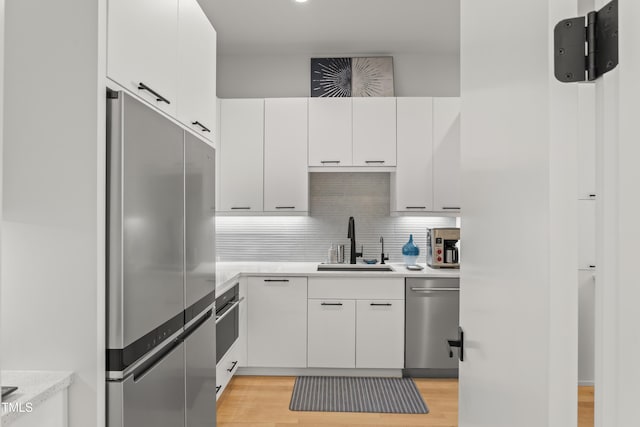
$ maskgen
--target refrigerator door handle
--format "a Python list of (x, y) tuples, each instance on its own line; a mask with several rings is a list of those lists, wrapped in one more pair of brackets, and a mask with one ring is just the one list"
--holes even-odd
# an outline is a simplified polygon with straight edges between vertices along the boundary
[(210, 309), (194, 323), (188, 328), (185, 331), (179, 338), (182, 341), (184, 341), (197, 330), (212, 317), (213, 313), (213, 309)]
[(170, 344), (165, 347), (162, 351), (158, 352), (155, 356), (151, 358), (132, 373), (134, 382), (139, 382), (149, 373), (156, 367), (171, 353), (182, 344), (183, 340), (178, 337)]

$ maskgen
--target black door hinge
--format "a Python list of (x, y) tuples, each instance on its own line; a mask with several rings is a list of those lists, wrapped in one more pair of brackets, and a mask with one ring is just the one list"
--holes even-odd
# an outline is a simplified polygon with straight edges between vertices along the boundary
[(615, 68), (618, 64), (618, 0), (613, 0), (600, 10), (588, 13), (586, 17), (581, 17), (566, 19), (559, 22), (554, 29), (554, 65), (555, 77), (562, 82), (582, 82), (587, 80), (592, 81)]

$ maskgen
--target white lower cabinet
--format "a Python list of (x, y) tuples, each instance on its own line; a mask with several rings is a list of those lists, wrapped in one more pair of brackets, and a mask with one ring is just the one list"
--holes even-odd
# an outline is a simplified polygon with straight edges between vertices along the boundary
[(248, 285), (248, 367), (269, 367), (302, 368), (307, 367), (307, 277), (249, 277)]
[(358, 300), (356, 308), (356, 342), (355, 351), (357, 368), (395, 368), (400, 369), (404, 367), (404, 300)]
[(216, 365), (216, 399), (218, 399), (222, 394), (238, 368), (240, 360), (239, 357), (240, 347), (237, 341)]
[(310, 299), (308, 303), (308, 366), (316, 368), (356, 368), (355, 351), (356, 327), (355, 323), (356, 307), (354, 300), (320, 300)]
[(368, 278), (324, 278), (309, 278), (308, 294), (310, 298), (308, 304), (308, 363), (309, 367), (324, 368), (349, 368), (402, 369), (404, 364), (404, 279)]

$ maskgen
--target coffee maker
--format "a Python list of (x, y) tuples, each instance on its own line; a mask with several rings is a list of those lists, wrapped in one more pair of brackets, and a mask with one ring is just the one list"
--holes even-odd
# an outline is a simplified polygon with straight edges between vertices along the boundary
[(458, 243), (460, 239), (460, 228), (432, 228), (427, 230), (427, 263), (429, 267), (436, 268), (459, 268), (460, 266)]

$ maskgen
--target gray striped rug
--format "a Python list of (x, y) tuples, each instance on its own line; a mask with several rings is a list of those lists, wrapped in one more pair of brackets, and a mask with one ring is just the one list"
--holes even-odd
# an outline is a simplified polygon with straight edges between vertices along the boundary
[(302, 376), (296, 378), (289, 409), (293, 411), (350, 412), (396, 413), (411, 414), (428, 414), (428, 409), (412, 378), (351, 377)]

